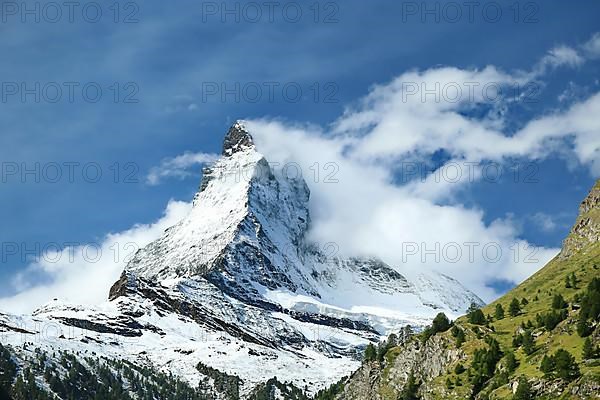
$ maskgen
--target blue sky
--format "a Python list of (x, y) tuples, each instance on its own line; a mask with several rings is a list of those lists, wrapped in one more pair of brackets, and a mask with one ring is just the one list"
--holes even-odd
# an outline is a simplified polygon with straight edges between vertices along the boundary
[[(64, 15), (56, 23), (4, 8), (0, 28), (0, 49), (3, 55), (0, 65), (4, 96), (0, 105), (0, 156), (5, 169), (17, 165), (19, 174), (2, 176), (0, 241), (30, 249), (50, 243), (82, 243), (100, 241), (107, 233), (124, 231), (137, 223), (148, 223), (159, 219), (170, 199), (189, 201), (198, 186), (199, 172), (184, 179), (167, 179), (159, 185), (147, 185), (146, 174), (163, 160), (187, 152), (219, 153), (224, 132), (235, 119), (273, 118), (329, 126), (377, 84), (385, 84), (405, 72), (447, 66), (466, 69), (492, 65), (504, 71), (530, 70), (551, 49), (564, 44), (575, 48), (587, 42), (599, 28), (600, 3), (592, 2), (514, 2), (503, 2), (502, 17), (493, 24), (476, 8), (472, 22), (465, 14), (455, 23), (411, 14), (406, 2), (348, 0), (341, 2), (318, 2), (318, 17), (312, 2), (292, 3), (304, 13), (297, 23), (277, 6), (270, 23), (265, 7), (260, 21), (254, 24), (241, 9), (239, 22), (230, 14), (224, 22), (212, 7), (223, 7), (222, 3), (188, 1), (119, 3), (118, 23), (113, 22), (114, 10), (102, 2), (102, 17), (98, 23), (88, 22), (76, 9), (73, 23)], [(596, 179), (587, 166), (555, 153), (537, 162), (536, 183), (478, 182), (457, 194), (462, 205), (483, 209), (486, 223), (509, 216), (520, 229), (519, 236), (539, 246), (558, 248), (576, 215), (578, 204)], [(530, 119), (559, 110), (598, 91), (599, 61), (591, 60), (571, 68), (556, 68), (544, 74), (542, 88), (532, 104), (520, 104), (508, 111), (515, 130)], [(241, 101), (209, 94), (206, 90), (222, 83), (228, 87), (262, 85), (268, 82), (302, 88), (304, 96), (298, 101), (287, 100), (280, 89), (276, 89), (272, 102), (265, 93), (256, 103), (242, 95)], [(72, 183), (65, 176), (56, 183), (37, 181), (30, 174), (21, 179), (21, 169), (58, 163), (65, 173), (65, 163), (78, 162)], [(67, 100), (66, 90), (58, 103), (51, 103), (53, 82), (64, 88), (67, 81), (102, 88), (102, 98), (94, 104), (76, 88), (73, 101)], [(0, 294), (10, 294), (17, 289), (7, 281), (30, 262), (18, 255), (3, 255)], [(32, 93), (21, 99), (21, 83), (32, 89), (37, 82), (48, 90), (37, 103)], [(87, 182), (80, 167), (91, 163), (103, 172), (98, 182)], [(18, 94), (7, 94), (15, 83), (20, 86)], [(315, 88), (319, 89), (319, 100), (315, 101)], [(430, 8), (445, 3), (429, 2)], [(125, 103), (126, 95), (137, 102)], [(503, 289), (511, 284), (496, 282)], [(119, 101), (113, 100), (118, 87)], [(235, 10), (235, 1), (226, 6)], [(127, 15), (134, 23), (123, 22)], [(120, 173), (115, 182), (115, 167)]]

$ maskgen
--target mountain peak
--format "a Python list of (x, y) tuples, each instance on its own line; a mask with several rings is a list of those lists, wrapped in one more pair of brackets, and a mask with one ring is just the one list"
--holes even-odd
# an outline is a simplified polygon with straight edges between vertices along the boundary
[(222, 155), (226, 156), (230, 156), (235, 153), (244, 149), (254, 147), (253, 139), (251, 135), (246, 128), (243, 120), (237, 120), (230, 128), (226, 135), (224, 139)]
[[(35, 334), (40, 321), (46, 321), (60, 337), (39, 342), (46, 352), (65, 357), (54, 349), (82, 354), (92, 348), (104, 360), (113, 359), (162, 369), (169, 365), (176, 367), (173, 373), (208, 391), (221, 386), (217, 380), (227, 376), (227, 396), (198, 393), (201, 398), (252, 398), (245, 395), (272, 377), (306, 388), (310, 395), (355, 370), (359, 365), (357, 358), (365, 345), (409, 324), (419, 329), (430, 323), (437, 313), (444, 311), (451, 317), (474, 303), (482, 305), (480, 300), (456, 281), (443, 275), (421, 273), (412, 281), (382, 261), (371, 258), (346, 258), (337, 254), (335, 242), (317, 243), (310, 238), (309, 188), (300, 175), (292, 177), (270, 166), (266, 158), (256, 150), (251, 136), (240, 120), (229, 129), (224, 141), (223, 155), (204, 170), (201, 186), (187, 215), (158, 238), (133, 254), (119, 279), (109, 290), (109, 302), (95, 307), (77, 306), (55, 301), (37, 310), (26, 322), (0, 313), (0, 340), (4, 345), (6, 329), (13, 330), (10, 341), (22, 340), (24, 334)], [(31, 351), (22, 345), (18, 359)]]

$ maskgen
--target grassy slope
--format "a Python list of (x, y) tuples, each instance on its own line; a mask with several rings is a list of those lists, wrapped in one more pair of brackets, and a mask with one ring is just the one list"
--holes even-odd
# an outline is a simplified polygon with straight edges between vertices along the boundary
[[(506, 318), (492, 322), (495, 332), (487, 332), (498, 341), (504, 351), (512, 349), (512, 339), (519, 326), (530, 320), (535, 324), (536, 313), (542, 314), (552, 310), (552, 300), (555, 294), (560, 294), (570, 303), (576, 293), (587, 287), (592, 278), (600, 276), (600, 244), (596, 243), (582, 252), (564, 260), (557, 258), (503, 297), (483, 308), (485, 314), (494, 315), (496, 304), (500, 303), (506, 311)], [(560, 348), (567, 350), (574, 356), (579, 364), (582, 375), (594, 380), (600, 380), (600, 365), (589, 365), (582, 362), (582, 350), (584, 339), (578, 336), (575, 329), (577, 311), (569, 310), (569, 317), (550, 332), (538, 328), (535, 332), (543, 332), (536, 340), (536, 351), (528, 357), (520, 348), (515, 354), (520, 364), (513, 376), (542, 377), (543, 373), (538, 369), (544, 354), (551, 354)], [(461, 317), (456, 323), (469, 331), (468, 341), (462, 347), (470, 357), (477, 348), (485, 347), (484, 343), (472, 335), (472, 329), (476, 327), (468, 323), (466, 317)], [(526, 298), (530, 303), (522, 308), (522, 314), (511, 318), (508, 314), (509, 304), (513, 298), (521, 299)], [(579, 281), (577, 288), (566, 288), (565, 282), (566, 276), (575, 272)], [(492, 398), (511, 398), (507, 387), (502, 387), (493, 392)], [(454, 373), (437, 378), (441, 384), (445, 384), (446, 378), (456, 379)]]
[[(476, 326), (469, 323), (466, 317), (459, 318), (455, 323), (465, 330), (467, 338), (461, 348), (467, 354), (467, 359), (461, 363), (468, 369), (476, 349), (487, 347), (483, 339), (486, 334), (491, 336), (499, 342), (503, 351), (512, 350), (519, 362), (519, 366), (511, 376), (511, 380), (518, 376), (535, 377), (541, 378), (544, 374), (538, 369), (544, 354), (550, 354), (561, 348), (567, 350), (577, 359), (583, 378), (600, 382), (600, 364), (587, 364), (582, 362), (582, 348), (584, 339), (577, 335), (575, 327), (577, 312), (569, 309), (569, 317), (550, 332), (540, 329), (533, 331), (541, 334), (536, 340), (536, 351), (528, 357), (521, 349), (515, 350), (512, 347), (513, 336), (521, 324), (530, 320), (535, 324), (536, 313), (542, 314), (552, 310), (552, 301), (554, 294), (561, 293), (567, 302), (571, 302), (574, 295), (586, 288), (592, 278), (600, 276), (600, 242), (587, 248), (585, 253), (580, 253), (566, 260), (555, 259), (520, 285), (496, 301), (483, 308), (485, 314), (494, 315), (496, 304), (500, 303), (506, 311), (506, 318), (492, 322), (495, 332), (483, 326)], [(451, 389), (446, 388), (446, 379), (456, 382), (457, 375), (453, 372), (456, 364), (448, 366), (447, 373), (433, 380), (431, 386), (439, 399), (468, 399), (470, 392), (470, 386), (466, 372), (459, 375), (463, 386), (455, 386)], [(521, 299), (526, 298), (530, 303), (523, 307), (521, 314), (516, 317), (510, 317), (508, 310), (509, 304), (513, 298)], [(386, 369), (384, 369), (380, 391), (383, 399), (396, 399), (397, 393), (386, 384)], [(490, 399), (510, 399), (512, 395), (507, 385), (490, 392)], [(576, 288), (565, 288), (565, 278), (573, 272), (576, 273), (579, 282)], [(386, 356), (388, 367), (399, 352), (398, 347), (390, 350)], [(437, 335), (446, 336), (451, 343), (455, 342), (449, 331)], [(578, 397), (566, 395), (560, 399), (577, 399)], [(481, 332), (478, 338), (477, 329)]]
[[(569, 304), (577, 292), (582, 292), (594, 277), (600, 277), (600, 242), (586, 245), (583, 250), (569, 258), (564, 259), (557, 257), (531, 277), (502, 297), (482, 309), (485, 315), (494, 315), (496, 304), (501, 303), (507, 315), (503, 320), (493, 321), (494, 332), (485, 327), (477, 327), (469, 323), (466, 317), (459, 318), (455, 323), (464, 329), (468, 340), (461, 346), (468, 359), (462, 362), (468, 369), (475, 349), (487, 347), (481, 337), (488, 334), (499, 342), (503, 351), (513, 350), (520, 365), (510, 377), (511, 381), (516, 377), (521, 375), (531, 378), (542, 377), (543, 373), (538, 369), (544, 354), (553, 354), (559, 347), (568, 351), (577, 359), (584, 380), (600, 381), (600, 363), (582, 363), (582, 350), (584, 339), (578, 336), (576, 332), (577, 310), (572, 310), (569, 306), (569, 317), (550, 332), (540, 329), (535, 329), (533, 334), (540, 334), (536, 339), (536, 352), (527, 356), (521, 349), (515, 350), (512, 347), (513, 336), (520, 326), (530, 320), (535, 326), (536, 314), (543, 314), (552, 310), (552, 301), (555, 294), (561, 294)], [(449, 365), (446, 374), (435, 379), (429, 385), (433, 390), (437, 399), (469, 399), (470, 386), (466, 372), (461, 374), (462, 386), (455, 386), (451, 389), (446, 388), (447, 378), (456, 383), (457, 375), (453, 373), (455, 365)], [(509, 305), (513, 298), (528, 300), (529, 304), (523, 307), (520, 315), (513, 317), (508, 314)], [(509, 399), (513, 396), (506, 385), (492, 391), (488, 390), (491, 399)], [(380, 390), (383, 399), (396, 399), (397, 394), (386, 384), (385, 369)], [(576, 288), (566, 288), (565, 279), (574, 272), (579, 280)], [(579, 218), (591, 218), (600, 224), (600, 209), (596, 208)], [(387, 356), (388, 366), (399, 352), (393, 348)], [(566, 393), (560, 399), (575, 399), (579, 398)], [(439, 334), (446, 336), (449, 340), (453, 340), (449, 331)], [(600, 180), (595, 186), (600, 188)], [(477, 329), (483, 334), (477, 335)]]
[[(510, 301), (514, 298), (520, 299), (526, 298), (530, 303), (523, 308), (522, 314), (516, 317), (508, 316), (502, 320), (493, 322), (496, 332), (494, 336), (503, 346), (510, 347), (515, 329), (521, 324), (530, 320), (535, 323), (535, 317), (537, 313), (544, 313), (552, 309), (552, 299), (555, 294), (561, 294), (567, 302), (571, 302), (576, 293), (587, 287), (592, 278), (600, 276), (600, 244), (596, 244), (585, 254), (580, 253), (566, 260), (554, 259), (545, 267), (509, 293), (483, 309), (484, 313), (493, 315), (496, 304), (500, 303), (507, 311)], [(570, 311), (568, 320), (562, 322), (550, 333), (545, 333), (537, 339), (537, 344), (551, 350), (563, 348), (569, 351), (580, 361), (583, 341), (575, 332), (575, 325), (571, 320), (576, 312)], [(573, 272), (576, 273), (579, 282), (576, 288), (565, 288), (565, 277)], [(537, 295), (538, 301), (534, 300)]]
[[(536, 314), (546, 313), (552, 309), (552, 300), (555, 294), (561, 294), (567, 302), (571, 302), (576, 293), (587, 287), (592, 278), (600, 276), (600, 243), (587, 248), (585, 252), (577, 254), (566, 260), (554, 259), (549, 264), (506, 295), (484, 308), (484, 313), (493, 315), (496, 304), (500, 303), (507, 311), (510, 301), (514, 298), (520, 299), (525, 298), (530, 302), (517, 317), (507, 316), (502, 320), (492, 322), (496, 331), (491, 335), (501, 344), (503, 349), (511, 349), (513, 335), (520, 325), (530, 320), (535, 324)], [(514, 352), (520, 363), (514, 375), (523, 375), (529, 377), (542, 377), (543, 373), (539, 369), (540, 362), (544, 354), (550, 354), (561, 348), (570, 352), (576, 359), (579, 364), (582, 375), (600, 380), (600, 365), (592, 366), (582, 363), (582, 350), (584, 339), (578, 336), (575, 327), (577, 318), (577, 311), (569, 310), (569, 317), (550, 332), (538, 328), (535, 332), (543, 332), (536, 340), (536, 351), (527, 357), (521, 350)], [(565, 288), (565, 278), (573, 272), (577, 275), (578, 281), (577, 288)], [(498, 394), (505, 398), (506, 392), (497, 389)], [(467, 322), (463, 316), (461, 323)]]

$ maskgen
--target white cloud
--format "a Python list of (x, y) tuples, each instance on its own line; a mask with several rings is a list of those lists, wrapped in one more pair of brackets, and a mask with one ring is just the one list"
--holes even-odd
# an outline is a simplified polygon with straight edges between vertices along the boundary
[[(515, 228), (510, 220), (499, 220), (487, 226), (483, 221), (484, 213), (477, 209), (468, 209), (460, 204), (442, 205), (436, 201), (444, 195), (421, 194), (419, 184), (400, 186), (394, 183), (389, 164), (371, 162), (354, 156), (346, 149), (359, 147), (368, 137), (361, 139), (333, 136), (314, 128), (288, 125), (273, 121), (257, 120), (246, 122), (260, 149), (270, 161), (279, 165), (294, 161), (300, 164), (311, 189), (312, 239), (322, 242), (336, 242), (344, 255), (376, 255), (409, 275), (423, 268), (436, 269), (458, 279), (485, 299), (490, 300), (500, 294), (487, 285), (497, 278), (519, 283), (557, 254), (557, 249), (530, 249), (525, 241), (519, 239)], [(316, 162), (322, 168), (329, 162), (337, 166), (336, 183), (327, 183), (322, 179), (315, 181), (314, 168)], [(498, 259), (492, 254), (484, 254), (484, 247), (490, 251), (500, 248), (504, 254)], [(453, 247), (463, 254), (457, 262), (450, 253)], [(439, 260), (426, 252), (431, 250), (440, 255)], [(417, 254), (407, 256), (411, 251), (417, 245)], [(432, 185), (442, 192), (450, 190), (450, 183), (444, 190)], [(470, 248), (476, 248), (472, 259)]]
[(577, 50), (569, 46), (561, 45), (550, 50), (546, 56), (544, 56), (538, 66), (540, 72), (543, 73), (549, 68), (556, 68), (564, 66), (571, 67), (577, 67), (583, 64), (585, 60), (578, 52)]
[(586, 60), (595, 59), (600, 57), (600, 31), (593, 34), (589, 40), (576, 48), (565, 45), (559, 45), (550, 50), (537, 64), (529, 75), (529, 79), (534, 79), (554, 69), (561, 67), (566, 67), (575, 68), (580, 66), (586, 62)]
[(591, 59), (595, 59), (600, 58), (600, 32), (593, 35), (583, 46), (584, 51), (587, 57)]
[(194, 173), (190, 172), (190, 168), (215, 161), (219, 156), (215, 154), (207, 153), (197, 153), (187, 152), (173, 158), (163, 160), (159, 166), (152, 168), (146, 178), (147, 185), (159, 185), (163, 179), (172, 177), (182, 179), (194, 175)]
[[(162, 217), (152, 224), (139, 224), (125, 231), (107, 235), (99, 244), (66, 248), (61, 251), (42, 255), (38, 260), (16, 275), (11, 284), (19, 291), (17, 295), (0, 299), (0, 309), (13, 313), (25, 313), (30, 312), (55, 298), (78, 304), (98, 304), (107, 300), (109, 288), (119, 277), (127, 261), (137, 250), (159, 237), (165, 229), (174, 225), (190, 211), (191, 203), (170, 200)], [(46, 276), (44, 283), (39, 281), (40, 276)]]
[[(501, 161), (511, 157), (526, 157), (536, 160), (550, 155), (568, 140), (573, 140), (574, 146), (571, 150), (581, 163), (588, 166), (595, 175), (600, 174), (600, 119), (595, 117), (600, 110), (600, 92), (573, 105), (569, 109), (533, 119), (520, 130), (510, 135), (502, 131), (505, 122), (493, 112), (479, 119), (467, 116), (465, 111), (483, 104), (500, 105), (504, 100), (493, 102), (481, 92), (489, 83), (507, 84), (518, 80), (489, 66), (483, 70), (461, 70), (454, 68), (443, 68), (403, 74), (386, 85), (378, 86), (367, 96), (358, 109), (348, 111), (334, 124), (332, 133), (340, 137), (355, 138), (348, 150), (355, 157), (365, 161), (394, 163), (408, 158), (421, 160), (442, 149), (461, 162)], [(451, 101), (446, 97), (423, 99), (418, 95), (406, 96), (406, 82), (416, 83), (418, 87), (449, 87), (455, 83), (476, 82), (479, 89), (472, 95), (467, 95), (466, 87), (459, 101)]]
[(551, 232), (557, 229), (558, 225), (552, 216), (541, 212), (539, 212), (534, 214), (531, 218), (534, 223), (544, 232)]
[[(576, 103), (569, 108), (532, 119), (516, 132), (504, 132), (504, 114), (492, 112), (506, 105), (506, 98), (495, 100), (481, 89), (491, 82), (499, 87), (515, 82), (526, 83), (531, 74), (507, 74), (491, 66), (482, 69), (435, 68), (423, 71), (410, 71), (383, 85), (377, 85), (354, 109), (349, 109), (328, 129), (265, 119), (246, 122), (260, 149), (270, 161), (278, 163), (297, 162), (301, 164), (312, 193), (312, 237), (322, 242), (336, 242), (346, 255), (376, 255), (408, 274), (429, 266), (455, 277), (489, 301), (499, 294), (488, 285), (496, 279), (519, 283), (549, 261), (560, 250), (555, 248), (536, 248), (520, 238), (517, 224), (509, 217), (485, 224), (483, 210), (468, 208), (452, 199), (456, 190), (468, 190), (468, 183), (482, 179), (482, 166), (491, 161), (505, 167), (509, 160), (522, 159), (537, 161), (555, 154), (569, 153), (581, 165), (586, 165), (594, 175), (600, 176), (600, 108), (600, 92)], [(397, 183), (398, 168), (405, 165), (426, 165), (438, 150), (443, 150), (452, 158), (436, 172), (449, 169), (451, 163), (472, 167), (470, 174), (464, 166), (457, 180), (437, 179), (434, 174), (402, 184)], [(564, 48), (554, 50), (543, 63), (576, 65), (581, 62), (577, 55)], [(329, 163), (335, 165), (337, 184), (315, 179), (314, 167), (323, 168)], [(492, 111), (481, 117), (474, 117), (468, 112), (480, 106), (488, 106)], [(503, 255), (498, 259), (482, 252), (486, 245), (488, 250), (500, 248)], [(456, 263), (448, 252), (444, 258), (444, 249), (462, 251), (462, 256)], [(462, 95), (457, 98), (444, 92), (445, 87), (462, 89)], [(418, 246), (417, 254), (407, 258), (409, 244)], [(477, 246), (474, 259), (470, 258), (470, 243)], [(442, 255), (437, 261), (434, 254)]]

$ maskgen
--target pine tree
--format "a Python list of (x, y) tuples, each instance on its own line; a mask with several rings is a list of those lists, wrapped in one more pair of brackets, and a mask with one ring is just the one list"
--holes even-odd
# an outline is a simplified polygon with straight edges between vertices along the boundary
[(445, 314), (443, 313), (438, 313), (434, 319), (432, 323), (432, 328), (434, 333), (443, 332), (447, 331), (450, 328), (451, 324), (449, 320)]
[(586, 337), (591, 333), (591, 329), (586, 319), (581, 317), (580, 313), (580, 318), (577, 323), (576, 328), (577, 332), (580, 337)]
[(469, 375), (473, 388), (473, 393), (474, 395), (480, 392), (488, 381), (493, 377), (498, 362), (503, 356), (499, 343), (493, 338), (489, 336), (486, 336), (485, 340), (489, 347), (490, 348), (484, 348), (476, 349), (474, 353), (472, 362), (469, 371)]
[(600, 321), (600, 278), (593, 278), (582, 297), (581, 301), (580, 318), (590, 319), (593, 321)]
[(565, 288), (572, 288), (572, 286), (571, 279), (569, 275), (567, 275), (565, 279)]
[(519, 301), (515, 298), (514, 297), (509, 306), (509, 314), (513, 317), (518, 316), (521, 310)]
[(513, 400), (533, 400), (534, 398), (532, 393), (530, 384), (529, 383), (526, 378), (522, 377), (521, 377), (518, 382), (518, 386), (514, 396), (513, 395)]
[(540, 369), (544, 374), (549, 375), (554, 369), (554, 361), (552, 356), (544, 355), (544, 356), (540, 365)]
[(506, 368), (508, 373), (510, 374), (514, 372), (518, 366), (518, 362), (513, 352), (509, 351), (505, 356), (506, 362)]
[(530, 330), (527, 330), (523, 333), (522, 338), (522, 343), (523, 351), (528, 355), (532, 354), (535, 350), (535, 341), (532, 334)]
[(487, 321), (486, 318), (481, 309), (476, 309), (471, 311), (468, 315), (468, 319), (471, 324), (480, 325), (485, 325)]
[(589, 337), (584, 341), (583, 348), (583, 359), (591, 359), (595, 358), (595, 350), (593, 346), (592, 342)]
[(421, 334), (421, 339), (424, 344), (430, 337), (431, 337), (437, 333), (446, 331), (453, 325), (444, 313), (438, 313), (434, 319), (431, 326), (427, 327)]
[(552, 308), (557, 309), (563, 309), (567, 307), (568, 305), (568, 303), (566, 302), (561, 294), (557, 294), (553, 296)]
[(512, 347), (516, 349), (520, 347), (522, 344), (523, 340), (523, 336), (520, 334), (515, 334), (513, 337), (512, 343)]
[(464, 364), (458, 363), (460, 364), (457, 364), (454, 370), (455, 374), (458, 375), (462, 374), (466, 369), (465, 368), (463, 365)]
[(385, 355), (386, 354), (388, 349), (387, 346), (387, 342), (383, 343), (380, 342), (377, 347), (377, 360), (381, 363), (383, 362)]
[(364, 361), (367, 362), (374, 361), (377, 357), (377, 350), (373, 344), (369, 343), (366, 348), (365, 350), (364, 357)]
[(480, 308), (476, 303), (472, 302), (467, 310), (467, 313), (469, 313), (476, 310)]
[(526, 328), (529, 329), (533, 329), (533, 322), (532, 324), (531, 320), (528, 320), (526, 324)]
[(387, 343), (388, 348), (392, 348), (393, 347), (398, 346), (398, 335), (392, 333), (388, 336)]
[(495, 310), (495, 316), (496, 320), (500, 320), (504, 319), (505, 315), (504, 309), (501, 304), (497, 304)]
[(455, 337), (457, 336), (458, 332), (460, 329), (457, 325), (453, 325), (451, 329), (451, 331), (450, 331), (452, 336)]
[(418, 390), (420, 385), (417, 383), (415, 378), (412, 372), (409, 376), (408, 380), (398, 399), (401, 400), (419, 400), (418, 394)]
[(448, 377), (446, 380), (446, 388), (450, 390), (454, 388), (454, 385), (451, 379)]
[(462, 345), (466, 340), (464, 332), (462, 329), (458, 329), (457, 333), (455, 336), (456, 341), (456, 345), (457, 347), (461, 347)]
[(567, 351), (563, 349), (558, 349), (553, 357), (557, 377), (567, 380), (571, 380), (577, 378), (580, 374), (580, 372), (574, 357)]

